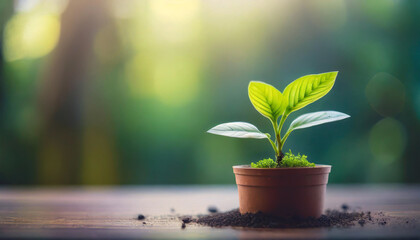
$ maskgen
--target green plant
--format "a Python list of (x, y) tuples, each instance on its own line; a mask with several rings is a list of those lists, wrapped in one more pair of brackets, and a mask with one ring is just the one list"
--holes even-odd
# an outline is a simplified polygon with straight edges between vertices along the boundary
[(251, 166), (253, 168), (273, 168), (277, 167), (277, 162), (270, 158), (266, 159), (265, 159), (258, 161), (257, 163), (253, 163), (252, 161)]
[(284, 156), (282, 150), (285, 143), (292, 131), (344, 119), (350, 117), (349, 115), (334, 111), (325, 111), (303, 114), (294, 120), (284, 135), (281, 135), (282, 128), (286, 120), (291, 113), (300, 109), (316, 101), (326, 95), (332, 89), (338, 72), (329, 72), (325, 73), (308, 75), (298, 78), (287, 86), (282, 93), (274, 87), (268, 84), (257, 81), (251, 81), (248, 88), (248, 94), (251, 102), (256, 110), (270, 121), (274, 130), (274, 140), (272, 140), (270, 134), (260, 132), (257, 127), (249, 123), (243, 122), (234, 122), (221, 124), (211, 128), (208, 132), (213, 134), (239, 138), (268, 139), (274, 150), (277, 161), (277, 167), (281, 167)]
[(281, 162), (280, 167), (315, 167), (315, 164), (308, 161), (306, 155), (299, 155), (301, 154), (295, 155), (289, 150), (290, 151), (286, 153)]

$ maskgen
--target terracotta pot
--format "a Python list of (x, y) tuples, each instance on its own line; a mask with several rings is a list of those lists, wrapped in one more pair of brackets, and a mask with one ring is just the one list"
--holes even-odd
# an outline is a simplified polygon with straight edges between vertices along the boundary
[(331, 169), (331, 165), (318, 165), (312, 168), (269, 168), (265, 169), (259, 168), (252, 168), (248, 165), (240, 165), (238, 166), (233, 166), (233, 171), (236, 177), (239, 195), (239, 208), (241, 213), (255, 213), (260, 211), (264, 213), (281, 217), (299, 217), (303, 218), (312, 217), (319, 218), (323, 212), (324, 200), (329, 173)]

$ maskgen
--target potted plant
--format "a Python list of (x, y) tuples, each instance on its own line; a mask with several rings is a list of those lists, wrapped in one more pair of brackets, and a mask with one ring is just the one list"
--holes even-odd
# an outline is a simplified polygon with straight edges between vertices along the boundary
[(333, 87), (338, 72), (329, 72), (318, 74), (314, 74), (301, 77), (289, 84), (282, 93), (274, 87), (263, 82), (251, 81), (248, 88), (248, 94), (251, 102), (257, 111), (270, 121), (274, 130), (274, 141), (269, 134), (260, 132), (256, 126), (245, 122), (234, 122), (221, 124), (209, 129), (209, 133), (231, 137), (246, 138), (267, 139), (273, 148), (276, 160), (264, 159), (250, 165), (233, 166), (233, 170), (236, 177), (236, 181), (238, 188), (240, 210), (241, 214), (261, 212), (282, 217), (313, 217), (317, 218), (321, 216), (323, 209), (325, 191), (331, 166), (327, 165), (314, 164), (308, 161), (305, 155), (295, 155), (290, 151), (284, 155), (283, 147), (290, 134), (295, 130), (340, 120), (350, 117), (346, 114), (334, 111), (323, 111), (304, 114), (296, 118), (290, 125), (289, 129), (282, 136), (281, 131), (284, 124), (289, 115), (326, 95)]

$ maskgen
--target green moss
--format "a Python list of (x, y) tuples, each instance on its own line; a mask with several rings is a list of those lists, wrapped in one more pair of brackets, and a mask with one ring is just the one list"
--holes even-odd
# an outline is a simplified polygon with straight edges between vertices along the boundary
[(253, 168), (274, 168), (278, 165), (277, 164), (273, 159), (269, 158), (268, 159), (264, 159), (257, 162), (258, 163), (253, 163), (252, 161), (251, 166)]
[(308, 161), (306, 155), (300, 155), (300, 153), (297, 154), (299, 155), (294, 155), (289, 149), (289, 152), (285, 154), (285, 155), (280, 164), (280, 167), (315, 167), (315, 164)]
[[(285, 153), (285, 155), (280, 163), (280, 168), (301, 167), (315, 167), (315, 164), (308, 161), (306, 155), (300, 155), (300, 152), (296, 155), (294, 155), (289, 149), (289, 152)], [(264, 159), (259, 161), (256, 163), (251, 162), (251, 167), (254, 168), (276, 168), (277, 166), (277, 162), (270, 158), (266, 159)]]

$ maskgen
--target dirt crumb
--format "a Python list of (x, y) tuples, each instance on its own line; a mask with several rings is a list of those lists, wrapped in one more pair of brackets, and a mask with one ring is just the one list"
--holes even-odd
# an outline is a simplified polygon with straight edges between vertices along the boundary
[(184, 217), (181, 219), (183, 223), (189, 223), (193, 220), (189, 217)]
[(347, 211), (349, 208), (350, 207), (346, 204), (342, 204), (341, 207), (341, 208), (343, 211)]
[(217, 213), (218, 211), (217, 207), (213, 206), (209, 206), (208, 208), (208, 212), (213, 213)]

